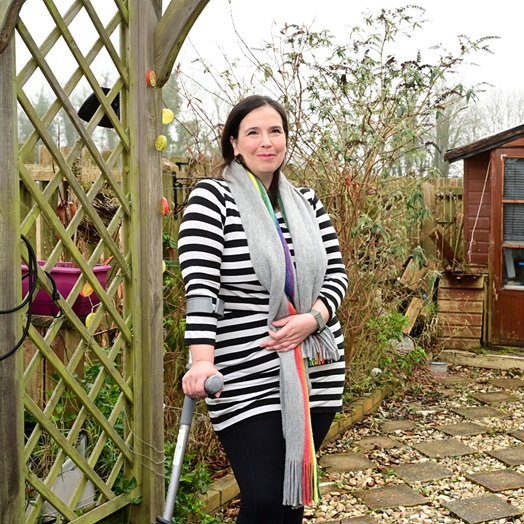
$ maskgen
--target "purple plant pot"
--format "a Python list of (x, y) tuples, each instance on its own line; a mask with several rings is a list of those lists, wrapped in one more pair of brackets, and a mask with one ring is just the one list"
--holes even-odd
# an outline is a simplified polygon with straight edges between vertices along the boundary
[[(70, 262), (58, 262), (52, 269), (51, 273), (56, 283), (57, 288), (63, 298), (67, 298), (82, 272)], [(58, 308), (46, 291), (42, 287), (33, 299), (32, 308), (32, 313), (39, 315), (53, 315), (58, 313)], [(83, 316), (89, 314), (94, 306), (101, 302), (94, 291), (89, 297), (83, 297), (79, 295), (72, 308), (75, 313), (79, 316)], [(93, 269), (93, 272), (104, 289), (106, 288), (108, 272), (112, 269), (110, 265), (97, 264)], [(22, 278), (22, 294), (24, 298), (27, 294), (29, 285), (28, 278)], [(22, 277), (28, 273), (28, 267), (22, 263)], [(39, 266), (44, 266), (46, 261), (38, 261)]]

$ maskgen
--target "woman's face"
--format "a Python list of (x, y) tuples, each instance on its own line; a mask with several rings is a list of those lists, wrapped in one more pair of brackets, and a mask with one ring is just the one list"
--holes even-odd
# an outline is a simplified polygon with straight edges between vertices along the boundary
[(231, 137), (231, 141), (235, 155), (241, 155), (247, 168), (264, 183), (265, 187), (269, 187), (274, 172), (279, 169), (284, 160), (286, 152), (286, 137), (284, 132), (282, 119), (279, 113), (272, 107), (268, 105), (264, 105), (247, 114), (241, 122), (239, 127), (238, 138)]

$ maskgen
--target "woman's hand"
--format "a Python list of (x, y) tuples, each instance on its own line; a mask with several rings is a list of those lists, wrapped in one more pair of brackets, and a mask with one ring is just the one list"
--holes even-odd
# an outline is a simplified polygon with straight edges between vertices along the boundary
[(261, 343), (261, 347), (270, 350), (274, 350), (280, 352), (284, 352), (293, 350), (307, 338), (311, 334), (317, 330), (317, 322), (313, 315), (309, 313), (293, 315), (274, 321), (271, 325), (280, 328), (277, 332), (270, 330), (269, 333), (270, 339)]
[[(217, 374), (222, 377), (211, 361), (206, 360), (193, 362), (190, 369), (187, 371), (182, 380), (182, 387), (185, 394), (193, 398), (204, 398), (208, 396), (208, 394), (205, 390), (204, 386), (206, 379), (213, 375)], [(223, 387), (219, 392), (214, 395), (215, 398), (218, 398), (223, 389)]]

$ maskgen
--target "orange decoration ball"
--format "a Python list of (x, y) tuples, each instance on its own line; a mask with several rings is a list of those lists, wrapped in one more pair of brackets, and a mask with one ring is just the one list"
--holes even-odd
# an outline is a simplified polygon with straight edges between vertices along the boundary
[(146, 74), (146, 81), (148, 86), (151, 87), (155, 87), (156, 85), (156, 73), (152, 70), (148, 70)]

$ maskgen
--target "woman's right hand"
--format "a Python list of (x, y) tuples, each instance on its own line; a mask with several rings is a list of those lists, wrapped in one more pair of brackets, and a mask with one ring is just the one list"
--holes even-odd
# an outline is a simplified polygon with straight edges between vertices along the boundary
[[(206, 379), (213, 375), (217, 374), (222, 377), (222, 374), (218, 372), (213, 363), (207, 360), (192, 362), (191, 368), (187, 371), (182, 380), (182, 387), (185, 394), (192, 398), (204, 398), (208, 397), (208, 393), (205, 390), (204, 386)], [(213, 396), (218, 399), (223, 389), (223, 386), (220, 391)]]

